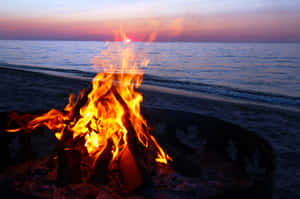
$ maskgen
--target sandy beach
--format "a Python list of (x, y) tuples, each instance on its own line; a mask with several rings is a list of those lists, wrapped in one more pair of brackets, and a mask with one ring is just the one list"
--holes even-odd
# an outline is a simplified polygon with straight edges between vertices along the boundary
[[(211, 98), (201, 94), (193, 95), (178, 92), (168, 89), (162, 89), (155, 87), (145, 86), (141, 89), (144, 99), (142, 106), (198, 113), (203, 115), (210, 116), (229, 122), (233, 123), (256, 133), (265, 139), (271, 144), (275, 151), (277, 156), (277, 171), (275, 177), (275, 189), (274, 198), (300, 198), (300, 192), (298, 188), (300, 182), (299, 178), (300, 172), (300, 168), (296, 166), (300, 164), (300, 153), (299, 149), (300, 141), (298, 133), (300, 132), (300, 113), (296, 111), (267, 107), (259, 105), (243, 103), (237, 103)], [(25, 71), (0, 68), (0, 90), (1, 94), (0, 101), (0, 108), (1, 112), (6, 112), (17, 111), (21, 112), (46, 111), (52, 108), (61, 109), (66, 105), (70, 93), (77, 94), (80, 90), (89, 86), (90, 82), (86, 80), (81, 80)]]

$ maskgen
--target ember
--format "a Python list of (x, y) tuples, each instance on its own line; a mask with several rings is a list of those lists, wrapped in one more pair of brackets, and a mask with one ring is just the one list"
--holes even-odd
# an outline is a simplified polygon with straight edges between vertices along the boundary
[[(117, 46), (110, 44), (106, 50), (101, 52), (101, 56), (97, 56), (92, 61), (96, 70), (101, 70), (94, 78), (90, 89), (81, 91), (77, 98), (72, 93), (69, 98), (69, 102), (65, 107), (63, 111), (53, 109), (42, 115), (35, 117), (30, 115), (20, 116), (14, 112), (9, 117), (21, 126), (16, 129), (7, 129), (8, 132), (16, 132), (22, 130), (25, 132), (30, 132), (40, 126), (45, 126), (55, 132), (55, 136), (59, 140), (58, 153), (58, 161), (60, 166), (61, 178), (61, 183), (77, 183), (80, 181), (98, 183), (106, 182), (109, 174), (114, 168), (119, 168), (125, 184), (129, 190), (133, 190), (142, 184), (142, 179), (155, 164), (162, 164), (167, 165), (172, 159), (165, 153), (156, 140), (150, 133), (150, 129), (140, 112), (140, 104), (143, 99), (142, 95), (134, 89), (140, 87), (143, 77), (143, 71), (139, 68), (147, 66), (148, 62), (144, 57), (140, 61), (134, 50), (129, 38), (123, 34), (124, 42)], [(130, 169), (133, 173), (135, 180), (135, 184), (131, 182), (130, 176), (126, 175), (126, 169)], [(120, 53), (120, 59), (112, 56), (111, 51), (116, 50)], [(120, 60), (120, 67), (117, 66), (117, 60)], [(74, 173), (80, 177), (74, 178)], [(144, 155), (147, 153), (151, 155)]]

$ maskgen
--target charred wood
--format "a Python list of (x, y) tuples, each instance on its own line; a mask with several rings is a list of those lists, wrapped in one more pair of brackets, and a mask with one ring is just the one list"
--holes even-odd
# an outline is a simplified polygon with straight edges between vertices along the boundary
[(109, 139), (107, 143), (107, 145), (103, 152), (101, 154), (95, 161), (92, 166), (92, 170), (90, 174), (90, 176), (88, 180), (89, 183), (98, 184), (103, 184), (108, 183), (108, 178), (107, 176), (109, 172), (109, 167), (110, 161), (112, 157), (112, 152), (111, 154), (113, 143), (112, 144), (112, 140)]
[(58, 164), (57, 177), (57, 181), (58, 185), (63, 186), (69, 184), (78, 184), (82, 182), (81, 175), (80, 165), (81, 161), (81, 154), (79, 150), (78, 149), (70, 148), (64, 148), (62, 147), (58, 154)]

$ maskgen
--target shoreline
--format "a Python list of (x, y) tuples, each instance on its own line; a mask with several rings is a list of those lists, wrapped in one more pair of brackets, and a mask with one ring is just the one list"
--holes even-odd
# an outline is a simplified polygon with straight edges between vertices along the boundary
[[(274, 198), (286, 197), (289, 198), (296, 198), (300, 196), (300, 192), (297, 187), (300, 179), (296, 179), (295, 173), (300, 173), (298, 166), (300, 162), (300, 150), (298, 149), (300, 145), (299, 133), (300, 125), (300, 113), (298, 112), (278, 109), (250, 104), (242, 104), (223, 101), (219, 101), (215, 99), (208, 99), (200, 95), (197, 97), (189, 95), (181, 95), (163, 90), (156, 90), (152, 88), (139, 89), (142, 92), (144, 99), (142, 106), (153, 108), (165, 109), (196, 113), (217, 118), (240, 126), (254, 132), (265, 139), (271, 144), (275, 151), (277, 156), (277, 172), (275, 176), (275, 189)], [(77, 94), (81, 89), (89, 87), (90, 81), (76, 79), (20, 70), (0, 68), (0, 89), (1, 93), (0, 104), (0, 108), (1, 112), (22, 111), (20, 112), (46, 111), (52, 108), (62, 109), (68, 101), (69, 94), (73, 93)]]
[[(225, 86), (210, 84), (182, 81), (173, 81), (144, 73), (143, 82), (140, 88), (142, 88), (179, 95), (188, 95), (192, 97), (197, 97), (210, 99), (212, 100), (251, 105), (255, 105), (292, 111), (300, 112), (300, 98), (296, 95), (268, 92), (243, 89), (236, 87)], [(76, 80), (91, 81), (96, 74), (96, 72), (90, 72), (73, 69), (64, 69), (61, 65), (57, 68), (56, 66), (48, 67), (41, 66), (37, 67), (33, 65), (23, 64), (14, 64), (0, 63), (0, 68), (39, 73), (41, 73), (52, 76), (66, 78), (70, 78)]]
[[(213, 94), (202, 92), (191, 91), (182, 89), (172, 88), (155, 85), (142, 83), (142, 84), (138, 90), (143, 91), (150, 91), (160, 93), (166, 93), (177, 96), (188, 96), (194, 98), (198, 98), (210, 100), (236, 104), (245, 105), (250, 106), (248, 105), (264, 108), (269, 108), (274, 109), (280, 111), (286, 111), (291, 112), (300, 113), (300, 108), (285, 105), (269, 104), (264, 102), (247, 100), (247, 99), (238, 98), (234, 98), (227, 96), (221, 96)], [(7, 67), (7, 65), (2, 66), (0, 65), (0, 69), (26, 72), (33, 73), (43, 74), (49, 76), (57, 78), (63, 78), (63, 79), (67, 78), (76, 81), (82, 81), (91, 82), (94, 77), (85, 77), (66, 73), (51, 71), (45, 71), (37, 69), (24, 69)]]

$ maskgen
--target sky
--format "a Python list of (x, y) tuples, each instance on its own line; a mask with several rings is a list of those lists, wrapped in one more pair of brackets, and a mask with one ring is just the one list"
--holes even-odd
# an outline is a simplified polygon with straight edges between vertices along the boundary
[(123, 31), (134, 41), (146, 41), (150, 38), (159, 41), (241, 41), (300, 42), (300, 0), (150, 0), (111, 0), (107, 1), (101, 0), (53, 0), (49, 1), (43, 0), (0, 0), (0, 39), (22, 39), (45, 40), (113, 40), (118, 31)]

